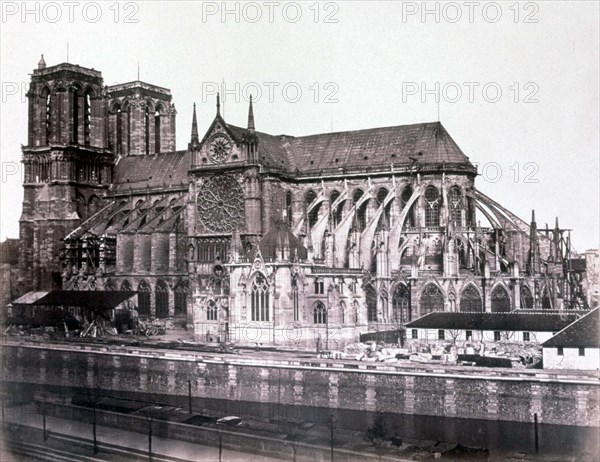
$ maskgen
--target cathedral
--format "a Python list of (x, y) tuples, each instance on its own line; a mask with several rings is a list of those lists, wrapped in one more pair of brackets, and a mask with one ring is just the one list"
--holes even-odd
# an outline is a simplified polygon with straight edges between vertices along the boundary
[(105, 86), (100, 71), (66, 63), (48, 67), (42, 57), (31, 77), (28, 98), (28, 141), (23, 147), (24, 196), (20, 227), (19, 293), (38, 290), (125, 290), (137, 292), (136, 309), (141, 317), (171, 319), (188, 327), (200, 343), (226, 341), (241, 344), (337, 348), (357, 340), (362, 332), (401, 330), (403, 325), (432, 311), (505, 312), (520, 310), (562, 310), (587, 308), (580, 273), (571, 268), (569, 232), (558, 227), (538, 229), (534, 214), (527, 223), (474, 187), (478, 171), (440, 122), (425, 123), (305, 136), (272, 135), (258, 131), (251, 99), (245, 128), (224, 121), (217, 96), (215, 118), (202, 134), (198, 128), (195, 105), (188, 149), (176, 151), (176, 112), (170, 90), (141, 81)]

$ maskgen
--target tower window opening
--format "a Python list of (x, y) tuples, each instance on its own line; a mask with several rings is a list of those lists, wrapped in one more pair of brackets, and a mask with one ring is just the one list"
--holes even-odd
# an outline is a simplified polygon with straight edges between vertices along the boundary
[(157, 153), (161, 152), (161, 135), (160, 137), (161, 129), (161, 115), (159, 111), (160, 110), (156, 110), (154, 118), (154, 122), (155, 144), (155, 153)]
[(144, 131), (145, 151), (146, 155), (148, 155), (150, 151), (150, 145), (149, 141), (150, 133), (150, 127), (149, 120), (150, 116), (149, 109), (150, 108), (146, 107), (144, 115)]
[(45, 119), (46, 123), (46, 140), (49, 144), (51, 136), (52, 132), (52, 98), (50, 92), (46, 97), (46, 115)]
[(77, 143), (79, 139), (78, 135), (79, 125), (79, 94), (77, 89), (73, 89), (72, 92), (72, 142)]
[(116, 150), (117, 154), (122, 154), (123, 129), (123, 113), (120, 107), (118, 107), (116, 115)]
[(84, 145), (90, 145), (91, 140), (90, 136), (91, 132), (91, 98), (90, 94), (86, 92), (84, 99)]

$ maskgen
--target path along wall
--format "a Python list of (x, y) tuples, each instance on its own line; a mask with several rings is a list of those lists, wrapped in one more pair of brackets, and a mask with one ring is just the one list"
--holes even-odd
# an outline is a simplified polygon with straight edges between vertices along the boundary
[(414, 366), (376, 365), (316, 359), (297, 361), (244, 359), (243, 355), (208, 355), (165, 350), (159, 353), (128, 348), (110, 352), (106, 347), (54, 346), (2, 345), (3, 378), (5, 382), (93, 388), (118, 392), (187, 397), (190, 389), (192, 397), (266, 404), (307, 406), (364, 411), (376, 411), (400, 414), (521, 422), (532, 422), (536, 413), (540, 423), (581, 426), (600, 426), (600, 381), (597, 373), (590, 373), (471, 368), (467, 369), (454, 366)]

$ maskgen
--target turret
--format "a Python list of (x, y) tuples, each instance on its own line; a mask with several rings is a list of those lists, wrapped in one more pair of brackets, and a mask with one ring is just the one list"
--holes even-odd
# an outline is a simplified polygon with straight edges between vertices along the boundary
[(538, 237), (537, 226), (535, 218), (535, 210), (532, 210), (532, 215), (530, 227), (529, 252), (528, 267), (528, 271), (529, 275), (533, 275), (540, 272), (540, 255)]

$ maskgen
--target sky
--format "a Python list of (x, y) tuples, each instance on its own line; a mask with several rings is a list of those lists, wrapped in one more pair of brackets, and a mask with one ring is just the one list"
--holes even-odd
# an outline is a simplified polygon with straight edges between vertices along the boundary
[(478, 166), (477, 188), (528, 222), (535, 208), (538, 227), (552, 226), (557, 216), (561, 227), (572, 229), (572, 245), (577, 252), (599, 247), (599, 2), (538, 1), (534, 2), (379, 2), (373, 1), (301, 2), (101, 1), (31, 2), (1, 1), (0, 62), (2, 101), (0, 108), (0, 158), (2, 169), (0, 208), (0, 239), (17, 236), (22, 197), (21, 145), (27, 143), (27, 90), (29, 76), (43, 54), (48, 67), (67, 61), (101, 71), (106, 86), (139, 79), (171, 89), (177, 112), (177, 149), (185, 149), (189, 141), (193, 102), (197, 104), (199, 131), (205, 131), (215, 116), (215, 91), (222, 91), (222, 111), (228, 123), (245, 126), (249, 95), (253, 94), (256, 130), (273, 134), (301, 135), (418, 123), (440, 120), (470, 160)]

